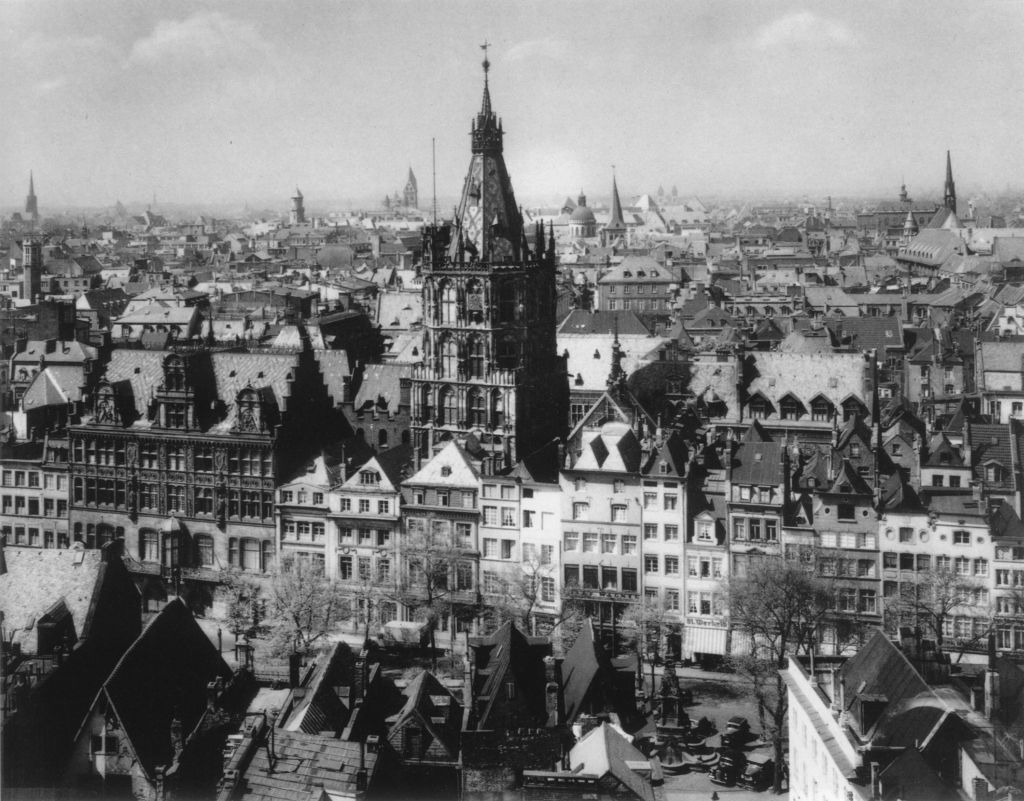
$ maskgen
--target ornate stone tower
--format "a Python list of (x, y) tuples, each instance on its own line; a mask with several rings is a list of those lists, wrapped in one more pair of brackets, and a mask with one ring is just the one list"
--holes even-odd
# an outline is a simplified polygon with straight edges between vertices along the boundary
[(944, 190), (944, 206), (956, 215), (957, 209), (956, 194), (955, 185), (952, 173), (950, 151), (947, 150), (946, 175)]
[(296, 188), (295, 195), (291, 198), (293, 205), (290, 215), (290, 224), (295, 225), (304, 224), (306, 221), (304, 207), (304, 201), (303, 196), (300, 190)]
[(553, 232), (546, 238), (542, 224), (526, 231), (503, 158), (503, 127), (491, 107), (488, 82), (489, 63), (485, 56), (483, 104), (472, 126), (472, 157), (453, 223), (423, 228), (423, 304), (425, 325), (423, 361), (414, 367), (412, 382), (413, 435), (418, 457), (428, 457), (448, 439), (464, 439), (472, 451), (479, 442), (484, 472), (497, 472), (563, 434), (567, 419), (567, 386), (564, 360), (556, 354), (556, 262)]
[(38, 223), (39, 216), (38, 212), (37, 199), (34, 189), (34, 176), (30, 170), (30, 184), (28, 194), (26, 198), (25, 209), (25, 216), (34, 224)]
[(409, 170), (407, 182), (404, 189), (404, 206), (408, 208), (418, 208), (418, 187), (415, 175), (410, 166)]

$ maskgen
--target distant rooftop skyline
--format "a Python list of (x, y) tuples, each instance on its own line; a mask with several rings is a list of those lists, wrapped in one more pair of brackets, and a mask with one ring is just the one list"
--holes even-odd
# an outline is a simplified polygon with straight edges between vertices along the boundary
[(0, 129), (0, 206), (23, 206), (32, 169), (42, 210), (68, 205), (97, 206), (154, 195), (168, 203), (264, 202), (302, 187), (311, 209), (328, 200), (381, 197), (402, 189), (409, 165), (419, 178), (420, 206), (430, 207), (432, 137), (436, 137), (438, 198), (458, 195), (469, 159), (468, 132), (482, 95), (481, 43), (488, 40), (492, 104), (506, 125), (506, 158), (517, 196), (524, 202), (583, 190), (594, 199), (609, 193), (613, 163), (624, 191), (677, 187), (681, 196), (756, 196), (895, 195), (904, 180), (912, 197), (941, 197), (946, 149), (951, 150), (959, 194), (1024, 186), (1017, 87), (1024, 84), (1024, 63), (1014, 56), (1024, 33), (1024, 7), (1017, 3), (983, 2), (971, 4), (652, 2), (629, 5), (594, 0), (581, 15), (578, 3), (404, 2), (172, 2), (145, 4), (104, 0), (8, 0), (0, 4), (0, 98), (8, 123)]

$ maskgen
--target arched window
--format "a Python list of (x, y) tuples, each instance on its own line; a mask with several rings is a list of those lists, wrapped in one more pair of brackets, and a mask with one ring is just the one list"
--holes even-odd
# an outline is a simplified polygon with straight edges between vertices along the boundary
[(431, 401), (430, 387), (426, 386), (422, 386), (419, 392), (419, 399), (420, 421), (427, 422), (432, 418), (433, 412)]
[(387, 447), (388, 443), (388, 433), (387, 429), (381, 428), (378, 433), (378, 446), (383, 447)]
[(505, 424), (505, 408), (504, 397), (501, 390), (492, 390), (491, 397), (491, 424), (493, 428), (497, 428)]
[(482, 323), (484, 319), (484, 292), (482, 283), (475, 279), (469, 282), (466, 287), (465, 302), (465, 317), (471, 323)]
[(516, 318), (516, 307), (517, 303), (516, 294), (516, 285), (511, 281), (506, 281), (500, 285), (499, 306), (499, 319), (503, 322), (514, 322)]
[(450, 387), (443, 387), (439, 392), (438, 400), (439, 408), (438, 424), (443, 425), (455, 425), (457, 418), (457, 402), (454, 390)]
[(449, 336), (444, 341), (440, 349), (441, 365), (442, 374), (446, 377), (455, 377), (457, 373), (458, 361), (458, 350), (457, 343), (454, 338)]
[(518, 365), (518, 345), (514, 338), (510, 337), (506, 337), (498, 341), (497, 348), (497, 365), (499, 369), (508, 370), (514, 370)]
[(467, 396), (467, 402), (470, 425), (483, 427), (486, 423), (486, 404), (484, 395), (482, 391), (478, 389), (472, 389)]
[(484, 378), (484, 343), (482, 338), (478, 336), (474, 336), (469, 340), (468, 356), (469, 378)]
[(438, 295), (440, 303), (441, 319), (441, 323), (454, 324), (457, 319), (457, 293), (454, 284), (450, 281), (445, 281), (438, 287)]

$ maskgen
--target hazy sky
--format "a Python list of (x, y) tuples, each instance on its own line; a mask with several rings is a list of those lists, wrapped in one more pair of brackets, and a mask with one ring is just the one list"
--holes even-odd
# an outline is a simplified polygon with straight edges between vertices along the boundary
[(431, 136), (437, 139), (438, 194), (457, 195), (469, 156), (468, 128), (481, 96), (481, 41), (491, 41), (491, 96), (506, 128), (506, 159), (520, 201), (576, 194), (608, 195), (612, 163), (625, 193), (677, 187), (682, 195), (806, 193), (808, 197), (897, 191), (903, 175), (913, 196), (940, 193), (947, 147), (952, 150), (959, 193), (1024, 186), (1024, 2), (837, 3), (703, 2), (386, 2), (276, 2), (113, 2), (106, 0), (0, 0), (0, 205), (22, 204), (32, 168), (42, 206), (156, 199), (175, 202), (276, 201), (283, 207), (297, 184), (313, 209), (332, 199), (378, 197), (401, 188), (410, 164), (419, 178), (422, 199), (430, 196)]

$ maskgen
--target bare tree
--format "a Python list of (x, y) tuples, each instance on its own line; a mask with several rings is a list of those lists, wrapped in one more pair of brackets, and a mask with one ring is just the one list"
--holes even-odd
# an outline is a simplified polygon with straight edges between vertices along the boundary
[[(832, 582), (815, 574), (813, 561), (809, 564), (787, 560), (780, 555), (765, 555), (747, 561), (745, 575), (733, 575), (725, 584), (731, 623), (734, 633), (749, 637), (749, 648), (747, 654), (731, 658), (734, 666), (750, 680), (764, 737), (773, 741), (777, 766), (783, 763), (783, 738), (788, 710), (786, 689), (779, 669), (788, 655), (807, 652), (813, 647), (815, 631), (834, 605), (834, 587)], [(781, 792), (781, 771), (776, 771), (775, 792)]]
[(458, 593), (472, 592), (474, 588), (473, 567), (467, 556), (467, 545), (460, 540), (457, 533), (447, 520), (431, 519), (428, 526), (407, 529), (402, 542), (402, 556), (403, 564), (397, 592), (405, 605), (422, 611), (427, 620), (431, 649), (436, 651), (436, 631), (440, 621), (452, 615)]
[[(956, 611), (969, 606), (978, 592), (984, 590), (984, 585), (969, 576), (959, 574), (946, 567), (915, 572), (912, 579), (901, 583), (900, 592), (891, 605), (889, 614), (895, 616), (896, 625), (903, 624), (921, 628), (924, 633), (932, 635), (940, 651), (945, 643), (945, 632)], [(990, 626), (983, 633), (976, 636), (972, 629), (972, 637), (960, 642), (960, 654), (989, 634)]]
[(542, 563), (538, 558), (531, 558), (519, 565), (507, 567), (499, 577), (500, 586), (497, 595), (490, 595), (486, 598), (487, 606), (485, 613), (499, 625), (507, 620), (514, 620), (519, 628), (532, 634), (536, 634), (534, 613), (543, 598), (544, 578), (553, 578), (553, 565)]
[(261, 622), (260, 613), (263, 599), (261, 585), (255, 578), (236, 568), (225, 572), (222, 581), (222, 592), (226, 597), (225, 613), (222, 617), (223, 624), (237, 639), (243, 634), (251, 638), (258, 634)]
[(339, 583), (327, 578), (320, 567), (305, 560), (286, 555), (274, 572), (268, 585), (269, 610), (267, 623), (271, 632), (271, 652), (278, 656), (299, 653), (305, 654), (310, 652), (328, 637), (337, 624), (349, 616), (350, 609)]

